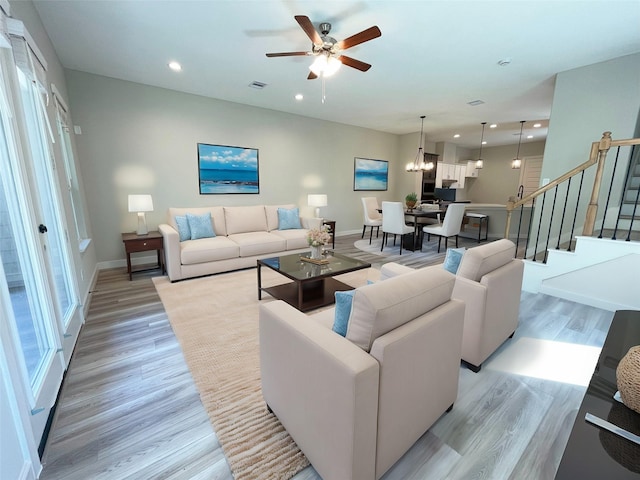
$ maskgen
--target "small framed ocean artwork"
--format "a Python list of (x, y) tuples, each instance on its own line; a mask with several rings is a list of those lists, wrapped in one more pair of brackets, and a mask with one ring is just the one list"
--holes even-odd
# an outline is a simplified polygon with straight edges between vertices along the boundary
[(259, 194), (259, 160), (258, 149), (221, 145), (197, 143), (198, 153), (199, 194)]
[(354, 162), (354, 191), (386, 191), (388, 188), (388, 161), (362, 158), (355, 157)]

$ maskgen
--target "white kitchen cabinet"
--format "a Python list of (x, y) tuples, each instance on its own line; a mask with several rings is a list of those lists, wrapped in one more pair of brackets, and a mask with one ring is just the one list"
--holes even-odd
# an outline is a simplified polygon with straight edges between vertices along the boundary
[(476, 161), (474, 160), (469, 160), (466, 165), (466, 169), (465, 176), (469, 178), (476, 178), (478, 177), (479, 171), (476, 167)]
[(436, 187), (439, 188), (445, 187), (454, 188), (464, 188), (466, 171), (466, 165), (462, 165), (446, 163), (438, 163), (436, 175)]
[(456, 164), (454, 167), (454, 177), (456, 182), (451, 185), (451, 188), (456, 188), (460, 189), (464, 188), (465, 184), (466, 172), (466, 165), (462, 165)]

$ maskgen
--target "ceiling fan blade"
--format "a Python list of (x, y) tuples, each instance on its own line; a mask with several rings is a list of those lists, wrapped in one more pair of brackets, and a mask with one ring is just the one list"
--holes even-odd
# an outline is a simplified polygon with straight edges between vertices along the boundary
[(377, 26), (373, 26), (365, 30), (343, 40), (337, 43), (338, 47), (343, 50), (345, 50), (352, 47), (368, 41), (381, 36), (381, 31)]
[(271, 53), (266, 53), (266, 56), (272, 58), (270, 57), (275, 57), (296, 56), (305, 56), (309, 54), (309, 52), (305, 52), (299, 51), (297, 52), (291, 52)]
[(310, 72), (307, 78), (308, 80), (312, 80), (318, 78), (318, 77), (315, 73), (311, 72)]
[(305, 32), (312, 42), (316, 45), (320, 45), (323, 43), (321, 38), (319, 34), (310, 20), (307, 16), (298, 15), (294, 17), (301, 27)]
[(371, 67), (371, 65), (366, 63), (344, 55), (342, 55), (337, 59), (343, 64), (348, 66), (359, 70), (364, 72), (368, 71)]

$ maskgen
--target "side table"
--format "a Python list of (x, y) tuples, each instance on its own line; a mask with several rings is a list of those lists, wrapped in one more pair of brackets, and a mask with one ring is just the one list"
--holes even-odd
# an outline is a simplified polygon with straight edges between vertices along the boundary
[[(127, 272), (131, 281), (132, 279), (132, 274), (137, 272), (160, 269), (163, 274), (165, 271), (164, 265), (163, 238), (161, 233), (157, 231), (151, 231), (145, 235), (139, 235), (135, 232), (131, 233), (122, 233), (122, 240), (125, 246), (127, 265)], [(149, 251), (156, 250), (158, 266), (136, 270), (132, 270), (131, 261), (131, 253)]]
[(332, 248), (335, 249), (335, 231), (336, 221), (334, 220), (323, 219), (323, 223), (322, 221), (323, 226), (328, 226), (329, 228), (329, 233), (331, 234), (332, 244)]

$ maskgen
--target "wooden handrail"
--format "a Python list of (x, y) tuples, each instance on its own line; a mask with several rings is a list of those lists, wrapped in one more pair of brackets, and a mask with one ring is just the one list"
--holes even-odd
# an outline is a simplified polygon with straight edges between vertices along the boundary
[(523, 198), (516, 201), (515, 197), (510, 197), (506, 205), (507, 215), (505, 229), (505, 239), (509, 236), (512, 211), (518, 207), (528, 203), (572, 177), (582, 172), (593, 165), (598, 164), (590, 201), (588, 206), (583, 229), (583, 235), (588, 236), (592, 236), (598, 207), (597, 201), (603, 176), (605, 162), (607, 154), (611, 147), (630, 146), (640, 144), (640, 139), (636, 138), (620, 140), (611, 140), (611, 132), (608, 131), (603, 133), (601, 140), (597, 142), (593, 142), (590, 152), (589, 159), (585, 162), (575, 167), (566, 173), (545, 185)]

